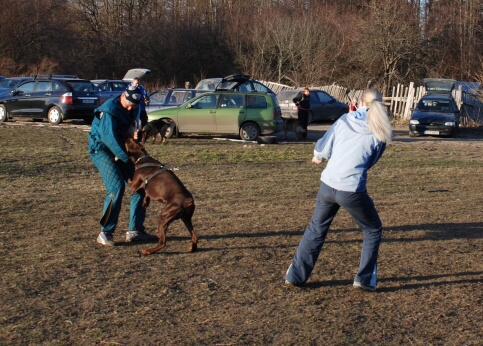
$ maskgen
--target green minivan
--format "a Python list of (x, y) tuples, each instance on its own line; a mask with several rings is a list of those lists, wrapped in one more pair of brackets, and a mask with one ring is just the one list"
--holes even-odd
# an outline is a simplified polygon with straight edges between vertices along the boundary
[(166, 134), (167, 138), (184, 133), (223, 134), (232, 134), (239, 135), (243, 140), (254, 141), (261, 135), (270, 135), (281, 131), (283, 127), (280, 107), (275, 95), (262, 92), (215, 91), (202, 94), (177, 107), (165, 108), (148, 113), (148, 121), (162, 119), (173, 124)]

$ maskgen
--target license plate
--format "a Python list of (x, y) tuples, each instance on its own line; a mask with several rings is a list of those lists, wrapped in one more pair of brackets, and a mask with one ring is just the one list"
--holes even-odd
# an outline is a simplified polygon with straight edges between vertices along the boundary
[(425, 133), (423, 134), (432, 135), (439, 135), (439, 131), (435, 131), (427, 130), (423, 132)]
[(91, 104), (94, 103), (94, 100), (90, 99), (85, 99), (84, 98), (83, 103), (87, 103)]

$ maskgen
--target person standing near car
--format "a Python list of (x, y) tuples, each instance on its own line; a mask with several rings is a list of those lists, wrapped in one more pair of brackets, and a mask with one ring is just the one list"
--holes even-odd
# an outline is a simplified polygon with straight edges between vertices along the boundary
[[(123, 136), (132, 131), (136, 140), (137, 132), (133, 126), (138, 113), (137, 109), (143, 97), (141, 92), (137, 87), (129, 86), (122, 94), (105, 102), (94, 111), (94, 118), (89, 136), (89, 142), (88, 151), (93, 162), (100, 174), (107, 191), (100, 223), (101, 231), (96, 241), (105, 246), (114, 246), (113, 234), (117, 225), (126, 183), (123, 173), (135, 169), (124, 147)], [(126, 241), (146, 241), (157, 240), (158, 238), (146, 233), (144, 225), (146, 210), (142, 205), (145, 194), (145, 190), (141, 189), (130, 196), (130, 220), (126, 237)]]
[(298, 119), (302, 128), (304, 129), (304, 133), (302, 134), (302, 138), (307, 139), (307, 132), (309, 116), (310, 104), (310, 90), (307, 86), (303, 91), (299, 92), (293, 101), (297, 107), (298, 112)]
[(148, 121), (148, 118), (146, 110), (146, 106), (149, 105), (150, 99), (149, 94), (145, 88), (140, 84), (140, 81), (138, 77), (134, 77), (132, 82), (130, 85), (138, 88), (141, 92), (143, 96), (139, 105), (138, 110), (138, 114), (136, 120), (137, 128), (141, 130)]
[(382, 224), (377, 212), (373, 201), (366, 191), (367, 173), (370, 168), (375, 165), (385, 150), (386, 143), (392, 139), (392, 131), (389, 119), (383, 104), (381, 93), (375, 89), (366, 89), (359, 100), (359, 107), (356, 111), (345, 114), (334, 123), (322, 138), (318, 140), (315, 146), (312, 162), (319, 165), (323, 160), (329, 160), (321, 175), (321, 182), (316, 201), (315, 208), (311, 221), (305, 231), (285, 276), (286, 283), (297, 286), (302, 285), (307, 281), (314, 267), (323, 245), (330, 226), (340, 207), (344, 208), (352, 216), (363, 232), (363, 242), (359, 268), (353, 283), (353, 287), (368, 291), (375, 291), (377, 283), (377, 261), (382, 234)]

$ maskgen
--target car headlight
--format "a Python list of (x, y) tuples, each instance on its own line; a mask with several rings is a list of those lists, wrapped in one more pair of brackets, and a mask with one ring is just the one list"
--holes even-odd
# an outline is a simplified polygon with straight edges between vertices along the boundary
[(455, 122), (445, 122), (445, 124), (443, 125), (448, 126), (455, 126)]
[(410, 124), (419, 124), (419, 121), (414, 119), (415, 120), (410, 120)]

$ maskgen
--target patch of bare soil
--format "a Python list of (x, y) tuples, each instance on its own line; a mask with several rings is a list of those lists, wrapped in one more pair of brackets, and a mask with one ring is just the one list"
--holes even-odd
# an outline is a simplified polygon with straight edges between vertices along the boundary
[[(204, 136), (173, 138), (163, 145), (146, 144), (148, 152), (162, 162), (180, 168), (176, 173), (194, 195), (197, 208), (193, 221), (200, 240), (198, 253), (188, 253), (190, 237), (180, 220), (170, 226), (166, 249), (152, 256), (139, 256), (139, 250), (150, 245), (124, 242), (129, 210), (126, 195), (115, 239), (119, 245), (108, 249), (96, 243), (105, 190), (86, 150), (88, 126), (73, 124), (54, 127), (46, 124), (10, 122), (0, 125), (0, 182), (0, 269), (2, 274), (0, 289), (0, 344), (9, 345), (482, 345), (483, 225), (483, 128), (462, 129), (457, 139), (423, 137), (409, 138), (405, 128), (397, 128), (395, 138), (380, 161), (370, 172), (368, 189), (377, 206), (385, 227), (379, 262), (380, 281), (376, 294), (354, 290), (351, 285), (359, 263), (362, 235), (345, 210), (338, 213), (308, 285), (302, 288), (286, 287), (283, 278), (306, 225), (310, 221), (322, 167), (310, 164), (314, 143), (327, 129), (327, 124), (312, 125), (308, 142), (295, 142), (292, 137), (278, 145), (263, 145), (214, 140)], [(146, 225), (149, 232), (155, 233), (161, 205), (153, 202), (148, 209)]]

